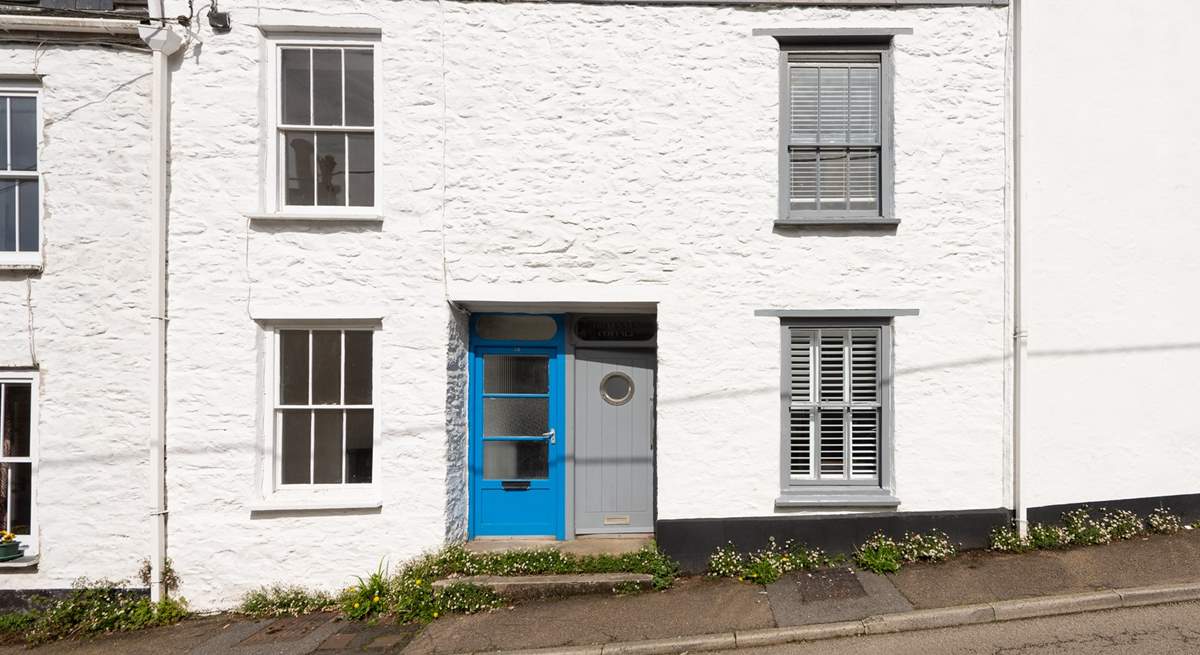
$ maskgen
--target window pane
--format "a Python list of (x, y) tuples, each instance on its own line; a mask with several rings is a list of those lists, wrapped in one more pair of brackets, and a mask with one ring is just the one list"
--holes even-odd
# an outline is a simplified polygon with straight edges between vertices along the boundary
[(375, 167), (374, 152), (374, 134), (356, 134), (352, 133), (347, 135), (348, 144), (349, 198), (351, 206), (374, 206)]
[(879, 142), (880, 124), (880, 73), (878, 68), (870, 68), (856, 67), (849, 70), (849, 112), (848, 123), (850, 143), (874, 145)]
[(345, 332), (345, 404), (372, 404), (372, 352), (373, 332), (365, 330), (354, 330)]
[(371, 483), (372, 467), (373, 429), (373, 410), (346, 410), (346, 465), (345, 482), (350, 483)]
[(821, 67), (819, 71), (820, 87), (819, 107), (820, 119), (820, 133), (820, 143), (845, 144), (848, 139), (849, 110), (848, 106), (849, 88), (849, 68)]
[(317, 411), (315, 416), (314, 484), (341, 484), (343, 442), (342, 438), (343, 414), (340, 410)]
[(0, 169), (8, 169), (8, 97), (0, 97)]
[(345, 133), (317, 133), (318, 205), (345, 205)]
[(342, 125), (342, 52), (337, 49), (313, 49), (312, 54), (313, 78), (313, 123), (317, 125)]
[(789, 70), (789, 85), (791, 113), (791, 143), (812, 144), (817, 142), (818, 118), (818, 68), (810, 66), (792, 66)]
[(791, 206), (796, 209), (807, 210), (817, 210), (817, 151), (813, 149), (801, 149), (790, 151), (790, 190)]
[(484, 436), (536, 436), (544, 434), (549, 430), (548, 415), (548, 398), (484, 398)]
[(484, 393), (526, 393), (535, 394), (548, 393), (548, 358), (541, 357), (486, 355), (484, 362)]
[(306, 49), (284, 49), (281, 53), (281, 76), (282, 120), (284, 124), (303, 125), (310, 125), (310, 81), (310, 51)]
[(282, 469), (281, 484), (306, 484), (310, 483), (311, 416), (312, 412), (308, 410), (281, 410), (281, 451)]
[(820, 477), (825, 478), (846, 478), (845, 441), (845, 426), (844, 415), (841, 410), (820, 411), (818, 421), (820, 454), (818, 461)]
[(36, 141), (37, 137), (36, 122), (36, 102), (34, 98), (20, 97), (13, 97), (10, 102), (11, 114), (11, 153), (13, 170), (36, 170)]
[(0, 465), (0, 525), (19, 535), (31, 535), (31, 509), (32, 465), (28, 463), (10, 463)]
[(287, 405), (309, 405), (308, 396), (309, 376), (308, 345), (309, 334), (305, 330), (281, 330), (279, 334), (280, 345), (279, 347), (280, 403)]
[(367, 49), (349, 49), (345, 51), (346, 115), (346, 125), (373, 126), (373, 52)]
[(489, 441), (484, 443), (484, 479), (548, 479), (548, 441)]
[(19, 238), (18, 248), (22, 251), (36, 252), (40, 243), (39, 230), (39, 183), (35, 180), (24, 180), (19, 182), (18, 204)]
[(285, 202), (289, 205), (313, 205), (315, 188), (314, 149), (315, 134), (308, 132), (284, 132), (285, 148), (286, 193)]
[(17, 181), (10, 179), (2, 179), (0, 183), (0, 252), (11, 252), (16, 250), (16, 231), (17, 227), (16, 206), (16, 195)]
[(850, 150), (847, 165), (847, 182), (849, 197), (849, 210), (878, 210), (879, 188), (879, 159), (878, 152), (873, 150)]
[(847, 169), (847, 151), (843, 149), (823, 149), (818, 152), (819, 160), (819, 209), (828, 210), (843, 210), (847, 208)]
[(3, 385), (3, 424), (0, 428), (2, 435), (2, 454), (7, 457), (28, 457), (30, 452), (31, 388), (29, 384), (15, 384), (11, 383)]
[(324, 331), (313, 331), (313, 397), (312, 404), (341, 404), (341, 331)]

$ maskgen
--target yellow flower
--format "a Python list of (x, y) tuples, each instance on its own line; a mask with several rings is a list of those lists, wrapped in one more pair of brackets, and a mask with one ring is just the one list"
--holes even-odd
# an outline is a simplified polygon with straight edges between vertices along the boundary
[(354, 603), (354, 608), (356, 608), (356, 609), (360, 607), (360, 604), (357, 602)]
[(373, 598), (373, 602), (378, 602), (379, 600), (379, 596), (377, 595), (376, 594)]
[(438, 616), (438, 613), (435, 611), (432, 616), (435, 618), (439, 617)]

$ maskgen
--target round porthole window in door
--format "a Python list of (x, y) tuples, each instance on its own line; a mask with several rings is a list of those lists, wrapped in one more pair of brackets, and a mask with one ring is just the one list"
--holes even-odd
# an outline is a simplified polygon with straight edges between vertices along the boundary
[(626, 403), (632, 398), (634, 391), (634, 383), (628, 375), (622, 372), (613, 372), (604, 376), (600, 385), (600, 389), (603, 399), (611, 405), (622, 405)]

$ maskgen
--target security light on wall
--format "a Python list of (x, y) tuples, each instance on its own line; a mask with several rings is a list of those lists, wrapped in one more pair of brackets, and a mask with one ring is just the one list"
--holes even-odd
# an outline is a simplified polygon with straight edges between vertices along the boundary
[(213, 0), (207, 16), (210, 26), (215, 33), (222, 34), (231, 31), (230, 13), (219, 11), (217, 0)]

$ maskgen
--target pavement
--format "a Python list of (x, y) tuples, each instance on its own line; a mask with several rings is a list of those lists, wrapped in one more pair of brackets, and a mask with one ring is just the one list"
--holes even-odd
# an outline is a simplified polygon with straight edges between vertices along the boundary
[(1194, 655), (1200, 651), (1200, 603), (1193, 602), (1085, 613), (903, 633), (875, 635), (739, 649), (735, 651), (715, 651), (713, 655), (860, 655), (864, 653), (885, 653), (893, 655)]
[[(444, 617), (425, 627), (356, 623), (321, 614), (287, 619), (255, 621), (233, 616), (207, 617), (170, 627), (93, 640), (53, 644), (36, 649), (40, 653), (163, 655), (171, 653), (249, 655), (329, 655), (351, 653), (426, 655), (546, 648), (575, 648), (593, 655), (648, 654), (753, 646), (842, 635), (855, 640), (878, 640), (877, 633), (970, 624), (1000, 641), (1005, 620), (1113, 608), (1132, 616), (1157, 616), (1153, 610), (1125, 606), (1200, 598), (1200, 530), (1150, 537), (1101, 546), (1013, 555), (971, 551), (943, 564), (906, 565), (898, 574), (883, 576), (842, 568), (792, 574), (767, 587), (727, 579), (685, 578), (666, 591), (624, 595), (593, 595), (519, 602), (510, 607), (474, 615)], [(1135, 592), (1113, 590), (1164, 585), (1176, 587)], [(1168, 638), (1193, 639), (1185, 630)], [(21, 647), (7, 647), (0, 654), (21, 652)], [(894, 639), (917, 638), (928, 631)]]

